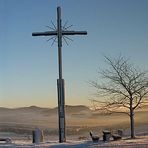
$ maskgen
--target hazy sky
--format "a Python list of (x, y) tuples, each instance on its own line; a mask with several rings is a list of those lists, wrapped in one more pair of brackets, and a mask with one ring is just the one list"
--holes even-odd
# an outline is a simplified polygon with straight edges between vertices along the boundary
[(86, 30), (89, 34), (86, 36), (71, 36), (70, 38), (74, 40), (73, 42), (69, 41), (69, 47), (63, 42), (63, 74), (66, 85), (66, 104), (70, 104), (74, 105), (79, 104), (83, 104), (90, 105), (89, 99), (92, 93), (91, 88), (87, 82), (89, 80), (93, 80), (97, 78), (97, 71), (99, 67), (104, 68), (105, 66), (102, 55), (116, 56), (120, 54), (130, 58), (133, 63), (143, 69), (143, 68), (148, 69), (148, 0), (0, 0), (0, 106), (9, 107), (15, 107), (35, 105), (45, 107), (52, 107), (57, 105), (57, 82), (58, 74), (57, 43), (51, 46), (51, 42), (45, 42), (49, 37), (32, 37), (32, 32), (39, 31), (48, 31), (47, 25), (52, 26), (51, 20), (56, 23), (56, 12), (57, 6), (61, 6), (62, 10), (62, 17), (63, 25), (68, 19), (68, 25), (74, 25), (69, 29), (76, 30)]

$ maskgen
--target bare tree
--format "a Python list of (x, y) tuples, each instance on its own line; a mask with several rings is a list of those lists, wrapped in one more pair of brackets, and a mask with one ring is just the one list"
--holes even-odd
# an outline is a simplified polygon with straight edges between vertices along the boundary
[(96, 88), (98, 97), (103, 95), (105, 101), (92, 100), (93, 102), (97, 102), (100, 106), (99, 109), (103, 109), (103, 111), (107, 111), (109, 113), (119, 112), (128, 114), (130, 118), (130, 120), (131, 138), (135, 138), (134, 119), (134, 114), (135, 110), (145, 104), (148, 96), (148, 76), (146, 71), (140, 71), (137, 67), (137, 70), (131, 63), (130, 65), (129, 60), (128, 60), (122, 56), (120, 56), (117, 58), (113, 59), (105, 56), (105, 60), (107, 63), (109, 67), (108, 68), (104, 70), (100, 70), (99, 73), (101, 76), (100, 82), (95, 81), (91, 81), (90, 84), (94, 87)]

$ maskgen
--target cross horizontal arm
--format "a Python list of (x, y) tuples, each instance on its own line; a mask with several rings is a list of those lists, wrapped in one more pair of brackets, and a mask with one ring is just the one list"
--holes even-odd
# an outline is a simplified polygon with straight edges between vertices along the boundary
[[(47, 31), (45, 32), (36, 32), (32, 33), (32, 36), (48, 36), (57, 35), (57, 31)], [(87, 32), (85, 31), (62, 31), (62, 35), (87, 35)]]
[(62, 31), (62, 35), (87, 35), (87, 32), (85, 31)]
[(47, 31), (45, 32), (36, 32), (32, 33), (32, 36), (46, 36), (57, 35), (57, 31)]

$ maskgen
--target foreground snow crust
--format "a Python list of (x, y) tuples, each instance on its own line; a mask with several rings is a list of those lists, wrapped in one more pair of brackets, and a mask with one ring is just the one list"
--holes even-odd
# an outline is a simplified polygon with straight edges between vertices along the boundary
[(141, 136), (134, 139), (127, 139), (127, 138), (123, 140), (117, 141), (103, 142), (102, 140), (97, 143), (93, 143), (93, 142), (89, 140), (81, 141), (77, 141), (69, 140), (65, 143), (58, 143), (58, 141), (43, 142), (43, 143), (36, 144), (32, 144), (31, 141), (15, 141), (14, 143), (10, 144), (0, 144), (0, 148), (121, 148), (148, 148), (148, 136)]

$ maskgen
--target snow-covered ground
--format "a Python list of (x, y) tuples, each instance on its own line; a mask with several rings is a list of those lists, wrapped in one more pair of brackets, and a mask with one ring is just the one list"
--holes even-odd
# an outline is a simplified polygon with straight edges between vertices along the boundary
[(88, 133), (87, 133), (83, 135), (67, 135), (67, 140), (65, 143), (61, 143), (61, 145), (58, 141), (58, 135), (49, 135), (44, 137), (44, 141), (43, 143), (35, 144), (32, 143), (32, 135), (29, 136), (25, 135), (21, 135), (13, 133), (7, 132), (9, 133), (1, 132), (0, 133), (0, 137), (11, 137), (12, 141), (12, 143), (10, 144), (2, 143), (1, 141), (0, 146), (0, 148), (121, 148), (119, 147), (124, 148), (148, 148), (148, 126), (141, 126), (143, 127), (136, 128), (136, 139), (130, 139), (126, 138), (130, 135), (128, 129), (124, 131), (124, 136), (125, 136), (122, 140), (118, 141), (113, 141), (112, 138), (110, 142), (103, 142), (102, 138), (103, 138), (101, 134), (100, 141), (97, 143), (93, 143)]
[(24, 141), (18, 140), (20, 141), (15, 141), (11, 144), (0, 144), (0, 148), (119, 148), (117, 147), (126, 148), (148, 148), (148, 136), (140, 136), (135, 139), (129, 139), (125, 138), (122, 140), (117, 141), (103, 142), (101, 139), (98, 143), (94, 143), (90, 140), (86, 140), (78, 141), (69, 140), (65, 143), (61, 143), (61, 144), (56, 141), (45, 142), (38, 144), (32, 144), (31, 141)]

